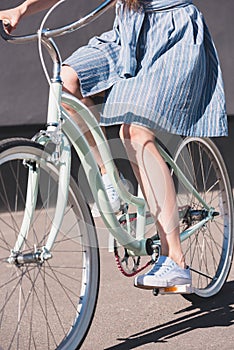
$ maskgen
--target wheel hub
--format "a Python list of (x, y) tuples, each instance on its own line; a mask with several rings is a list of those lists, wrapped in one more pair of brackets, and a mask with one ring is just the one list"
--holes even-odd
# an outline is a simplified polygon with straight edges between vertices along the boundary
[(22, 266), (28, 264), (43, 264), (43, 262), (51, 258), (52, 258), (52, 254), (44, 247), (41, 249), (35, 249), (34, 252), (27, 253), (15, 252), (11, 252), (11, 254), (9, 258), (7, 260), (8, 263), (13, 265)]

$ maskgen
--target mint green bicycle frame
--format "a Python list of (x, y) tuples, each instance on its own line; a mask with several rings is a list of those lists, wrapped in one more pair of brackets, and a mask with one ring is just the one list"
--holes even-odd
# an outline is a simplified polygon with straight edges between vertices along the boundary
[[(37, 138), (37, 142), (45, 144), (53, 139), (53, 134), (58, 134), (58, 128), (52, 124), (58, 124), (58, 119), (62, 114), (61, 129), (62, 131), (60, 144), (59, 171), (59, 182), (57, 202), (53, 223), (47, 242), (44, 249), (47, 255), (52, 250), (53, 244), (59, 231), (66, 205), (70, 175), (71, 152), (70, 143), (72, 144), (78, 155), (83, 167), (95, 201), (97, 204), (106, 227), (120, 245), (126, 248), (135, 255), (147, 255), (146, 240), (144, 237), (145, 227), (153, 219), (146, 219), (146, 203), (144, 199), (134, 196), (126, 190), (119, 178), (118, 172), (115, 167), (108, 144), (104, 135), (94, 116), (89, 109), (76, 98), (69, 94), (61, 91), (61, 83), (51, 83), (51, 90), (48, 108), (48, 124), (53, 125), (48, 127), (46, 138), (43, 133)], [(113, 212), (103, 185), (96, 161), (85, 138), (77, 125), (62, 107), (59, 113), (56, 107), (61, 101), (67, 104), (78, 113), (86, 122), (95, 140), (109, 175), (113, 184), (121, 198), (129, 204), (134, 205), (137, 209), (136, 234), (135, 238), (126, 230), (122, 227)], [(32, 220), (37, 198), (37, 188), (40, 172), (32, 170), (29, 174), (25, 214), (19, 236), (14, 248), (15, 253), (20, 250), (25, 239)], [(161, 154), (164, 159), (170, 166), (179, 179), (183, 184), (200, 202), (208, 212), (207, 216), (192, 227), (186, 230), (181, 233), (181, 241), (185, 240), (212, 218), (213, 209), (208, 206), (184, 175), (173, 160), (163, 148), (158, 145)], [(160, 241), (157, 240), (152, 242), (153, 246), (160, 246)], [(47, 136), (51, 134), (51, 139)]]

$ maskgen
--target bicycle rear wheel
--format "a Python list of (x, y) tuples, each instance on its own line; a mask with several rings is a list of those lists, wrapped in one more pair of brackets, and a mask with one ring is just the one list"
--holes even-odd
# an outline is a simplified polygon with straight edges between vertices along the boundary
[[(176, 163), (204, 200), (209, 206), (214, 208), (215, 214), (210, 221), (182, 243), (183, 251), (185, 255), (186, 263), (191, 267), (192, 275), (192, 281), (194, 289), (194, 294), (185, 296), (188, 300), (195, 301), (200, 297), (205, 298), (211, 297), (215, 295), (220, 291), (226, 280), (231, 266), (233, 250), (233, 199), (232, 192), (226, 167), (219, 151), (213, 142), (209, 139), (197, 138), (190, 137), (183, 140), (176, 153), (174, 158)], [(199, 221), (206, 213), (201, 203), (178, 181), (177, 184), (177, 197), (179, 209), (183, 214), (181, 218), (181, 233), (185, 228), (190, 227)]]
[(51, 227), (57, 195), (58, 183), (58, 169), (54, 164), (48, 161), (49, 154), (43, 150), (41, 146), (29, 140), (19, 139), (12, 139), (0, 143), (0, 348), (7, 349), (75, 349), (79, 347), (85, 338), (93, 317), (98, 294), (99, 282), (99, 253), (96, 232), (90, 211), (76, 183), (71, 179), (69, 188), (68, 201), (62, 224), (52, 250), (52, 258), (42, 262), (30, 262), (22, 263), (17, 260), (13, 263), (9, 263), (8, 258), (18, 236), (25, 210), (26, 192), (29, 167), (40, 169), (39, 186), (36, 206), (28, 234), (24, 241), (23, 247), (19, 253), (24, 254), (31, 254), (45, 245)]

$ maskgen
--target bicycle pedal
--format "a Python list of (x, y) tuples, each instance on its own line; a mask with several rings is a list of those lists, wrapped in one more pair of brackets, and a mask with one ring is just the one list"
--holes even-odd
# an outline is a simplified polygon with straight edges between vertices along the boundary
[(189, 284), (185, 285), (181, 285), (173, 286), (168, 287), (158, 288), (158, 293), (161, 294), (190, 294), (194, 292), (193, 289), (193, 287)]

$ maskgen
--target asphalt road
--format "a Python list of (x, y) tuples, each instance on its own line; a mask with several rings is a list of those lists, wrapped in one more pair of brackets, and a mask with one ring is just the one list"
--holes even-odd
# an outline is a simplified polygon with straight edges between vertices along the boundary
[[(153, 349), (162, 350), (201, 349), (234, 350), (234, 265), (232, 268), (228, 280), (221, 293), (213, 300), (207, 300), (202, 304), (194, 306), (180, 295), (160, 295), (156, 297), (149, 291), (139, 290), (133, 286), (133, 279), (124, 277), (117, 268), (113, 255), (102, 247), (101, 252), (101, 282), (100, 291), (96, 313), (91, 328), (81, 350), (114, 350), (137, 349), (151, 350)], [(98, 238), (102, 241), (104, 237)]]

